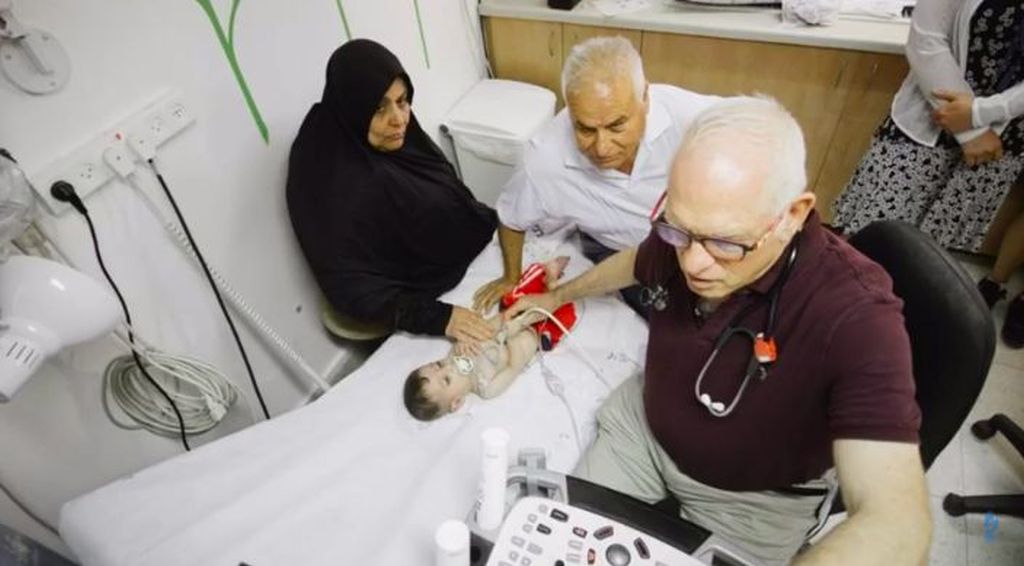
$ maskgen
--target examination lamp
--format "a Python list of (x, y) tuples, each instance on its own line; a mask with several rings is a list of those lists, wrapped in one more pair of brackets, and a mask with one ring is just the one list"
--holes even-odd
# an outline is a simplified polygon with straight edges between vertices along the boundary
[(4, 256), (2, 247), (25, 229), (31, 220), (34, 196), (23, 174), (6, 152), (0, 149), (0, 402), (7, 402), (46, 358), (65, 347), (98, 337), (112, 330), (121, 319), (118, 304), (108, 289), (86, 275), (57, 262), (32, 256)]

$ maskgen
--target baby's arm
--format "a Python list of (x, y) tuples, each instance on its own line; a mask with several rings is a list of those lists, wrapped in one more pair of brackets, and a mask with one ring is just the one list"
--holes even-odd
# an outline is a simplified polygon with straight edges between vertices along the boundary
[(527, 329), (510, 336), (506, 344), (507, 352), (507, 362), (504, 368), (500, 369), (484, 391), (479, 392), (480, 396), (486, 399), (496, 397), (506, 390), (511, 383), (522, 371), (536, 353), (539, 341), (535, 333)]

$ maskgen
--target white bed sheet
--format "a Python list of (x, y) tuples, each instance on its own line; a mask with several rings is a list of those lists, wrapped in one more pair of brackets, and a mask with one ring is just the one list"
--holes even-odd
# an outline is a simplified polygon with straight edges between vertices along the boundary
[[(431, 564), (433, 530), (446, 518), (464, 518), (476, 499), (479, 479), (480, 433), (487, 427), (502, 426), (511, 433), (511, 457), (521, 447), (544, 447), (550, 469), (569, 472), (579, 457), (566, 408), (547, 389), (535, 361), (501, 397), (486, 402), (474, 398), (461, 412), (430, 423), (419, 423), (407, 415), (400, 397), (405, 376), (415, 367), (444, 355), (449, 346), (443, 339), (397, 335), (389, 338), (367, 362), (316, 402), (121, 479), (64, 505), (60, 519), (60, 534), (84, 566), (215, 565), (400, 565)], [(647, 325), (616, 297), (586, 299), (573, 339), (614, 386), (639, 371), (647, 341)], [(584, 444), (592, 439), (594, 413), (609, 392), (570, 348), (561, 345), (544, 360), (566, 383), (567, 396), (580, 426)], [(445, 298), (458, 304), (468, 304), (474, 289), (499, 274), (500, 256), (494, 241), (472, 265), (463, 281)], [(528, 261), (561, 252), (570, 255), (569, 277), (590, 266), (570, 243), (529, 241), (526, 250)]]

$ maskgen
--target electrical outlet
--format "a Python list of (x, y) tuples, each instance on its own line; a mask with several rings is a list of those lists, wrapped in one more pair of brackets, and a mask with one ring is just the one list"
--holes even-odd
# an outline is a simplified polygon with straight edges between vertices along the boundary
[(68, 204), (54, 200), (50, 194), (50, 188), (55, 181), (62, 180), (72, 183), (83, 201), (91, 193), (105, 185), (119, 175), (124, 176), (135, 170), (138, 161), (154, 157), (159, 147), (196, 121), (180, 91), (169, 91), (158, 96), (149, 103), (134, 111), (127, 114), (87, 141), (37, 171), (29, 171), (29, 181), (51, 213), (55, 215), (62, 214), (71, 208)]

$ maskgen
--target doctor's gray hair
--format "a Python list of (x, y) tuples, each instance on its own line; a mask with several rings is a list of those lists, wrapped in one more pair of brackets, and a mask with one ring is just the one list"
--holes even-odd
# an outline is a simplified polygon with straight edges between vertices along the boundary
[(714, 137), (722, 136), (733, 139), (739, 138), (749, 142), (765, 155), (771, 169), (763, 187), (769, 196), (772, 209), (768, 212), (774, 215), (782, 212), (787, 205), (807, 190), (806, 157), (806, 147), (800, 126), (788, 111), (775, 99), (765, 95), (757, 94), (753, 96), (743, 96), (724, 99), (699, 114), (684, 135), (678, 153), (682, 153), (688, 148)]
[(631, 78), (633, 90), (638, 101), (642, 100), (646, 84), (641, 57), (630, 41), (620, 36), (609, 37), (605, 36), (588, 39), (574, 46), (567, 57), (562, 70), (561, 83), (563, 99), (567, 100), (570, 93), (577, 92), (586, 84), (591, 84), (583, 79), (606, 81), (617, 76), (626, 75)]

